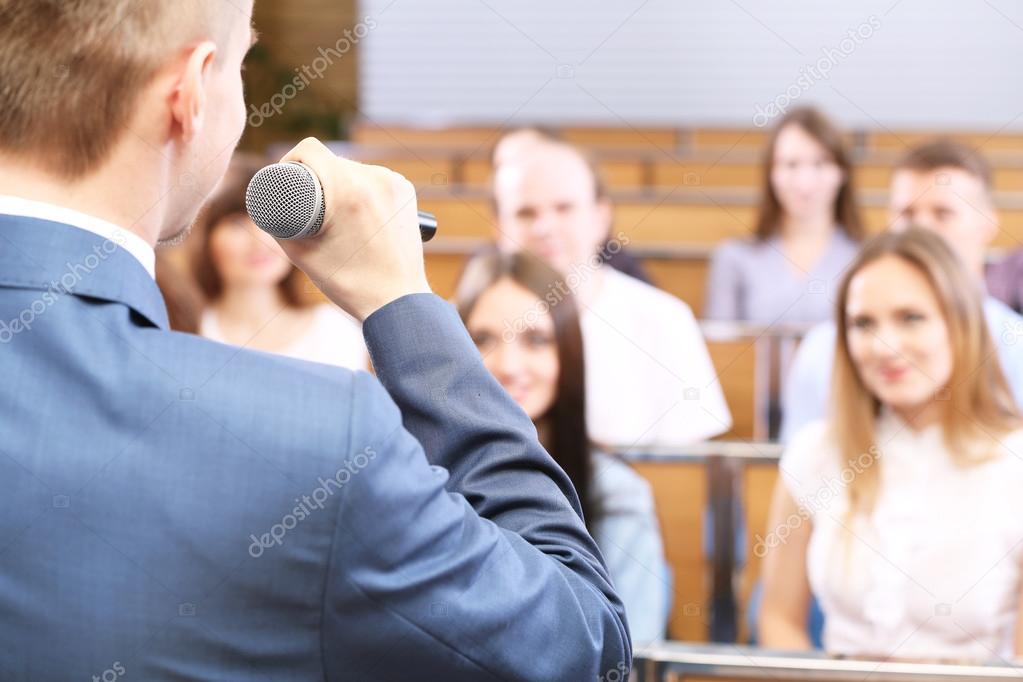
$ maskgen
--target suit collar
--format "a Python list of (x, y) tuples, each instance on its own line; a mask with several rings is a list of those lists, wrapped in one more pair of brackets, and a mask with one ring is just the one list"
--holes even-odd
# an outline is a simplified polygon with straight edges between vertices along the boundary
[(158, 287), (144, 266), (133, 256), (115, 243), (96, 234), (67, 224), (34, 218), (0, 215), (0, 286), (34, 289), (61, 294), (67, 293), (123, 303), (143, 316), (154, 326), (165, 329), (169, 327), (165, 303)]
[(97, 217), (75, 210), (46, 202), (31, 200), (22, 197), (0, 194), (0, 214), (30, 218), (71, 225), (94, 233), (105, 239), (109, 239), (126, 250), (139, 260), (155, 280), (155, 253), (153, 247), (140, 236), (131, 231)]

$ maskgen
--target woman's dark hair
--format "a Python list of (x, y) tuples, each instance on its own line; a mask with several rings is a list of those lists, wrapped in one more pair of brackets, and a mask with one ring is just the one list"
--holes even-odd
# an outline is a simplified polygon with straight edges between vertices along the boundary
[(507, 278), (535, 294), (550, 313), (554, 323), (554, 333), (560, 370), (558, 375), (555, 399), (548, 412), (535, 421), (543, 445), (572, 481), (580, 499), (585, 521), (589, 528), (600, 515), (599, 502), (593, 492), (591, 457), (592, 445), (588, 437), (585, 413), (585, 375), (582, 337), (577, 307), (571, 294), (565, 292), (560, 274), (539, 258), (524, 252), (509, 254), (488, 250), (471, 258), (464, 269), (455, 293), (455, 303), (463, 322), (467, 322), (481, 295), (500, 280)]
[[(224, 285), (212, 257), (210, 241), (217, 226), (221, 221), (234, 217), (247, 218), (245, 203), (246, 190), (251, 179), (265, 164), (264, 160), (257, 156), (238, 153), (232, 160), (230, 168), (222, 181), (199, 214), (193, 227), (198, 237), (192, 240), (194, 251), (191, 261), (193, 276), (207, 301), (214, 302), (222, 295)], [(293, 265), (290, 272), (278, 285), (286, 303), (293, 307), (303, 307), (309, 303), (301, 294), (300, 285), (302, 278), (301, 271)]]
[(170, 328), (175, 331), (195, 334), (199, 333), (201, 316), (204, 305), (203, 297), (197, 285), (187, 275), (182, 273), (176, 262), (166, 255), (164, 250), (156, 250), (155, 280), (163, 295), (167, 310)]
[(771, 133), (765, 150), (762, 169), (763, 183), (754, 236), (759, 240), (765, 240), (775, 235), (781, 227), (783, 209), (775, 193), (771, 179), (778, 137), (783, 130), (792, 125), (797, 126), (817, 141), (828, 153), (832, 160), (843, 172), (844, 179), (834, 203), (834, 220), (853, 241), (862, 241), (865, 235), (854, 185), (853, 168), (840, 131), (823, 113), (813, 107), (801, 107), (792, 110), (779, 120)]

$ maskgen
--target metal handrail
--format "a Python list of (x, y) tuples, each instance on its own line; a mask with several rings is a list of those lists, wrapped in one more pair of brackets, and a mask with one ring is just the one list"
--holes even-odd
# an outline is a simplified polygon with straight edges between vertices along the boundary
[(932, 680), (1023, 679), (1023, 668), (1004, 664), (951, 664), (900, 662), (833, 658), (821, 652), (787, 653), (736, 645), (696, 645), (677, 642), (666, 642), (637, 648), (634, 654), (633, 682), (662, 682), (669, 674), (698, 676), (703, 678), (812, 680), (822, 682), (862, 682), (865, 678), (875, 682), (925, 682)]
[(685, 462), (702, 461), (715, 457), (752, 462), (775, 462), (781, 457), (784, 447), (781, 443), (766, 441), (754, 441), (716, 440), (697, 443), (688, 446), (667, 448), (648, 446), (641, 449), (633, 448), (610, 448), (620, 453), (622, 457), (630, 461), (663, 462)]

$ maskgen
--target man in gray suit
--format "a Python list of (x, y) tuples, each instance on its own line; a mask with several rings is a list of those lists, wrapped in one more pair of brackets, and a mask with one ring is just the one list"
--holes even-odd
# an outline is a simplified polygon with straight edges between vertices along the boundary
[(413, 187), (389, 170), (340, 160), (310, 139), (287, 156), (310, 165), (324, 182), (328, 211), (322, 236), (284, 248), (331, 300), (361, 320), (378, 377), (226, 346), (168, 330), (165, 306), (152, 277), (154, 244), (179, 236), (222, 174), (245, 122), (239, 67), (251, 41), (251, 0), (2, 1), (0, 9), (0, 498), (0, 680), (587, 680), (624, 678), (632, 659), (623, 610), (594, 543), (585, 531), (573, 486), (538, 444), (532, 424), (490, 377), (452, 308), (430, 292), (424, 271)]

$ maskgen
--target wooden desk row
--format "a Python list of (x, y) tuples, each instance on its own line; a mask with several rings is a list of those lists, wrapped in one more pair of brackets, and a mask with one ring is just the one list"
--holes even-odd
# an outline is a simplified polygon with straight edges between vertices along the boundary
[[(694, 244), (715, 245), (726, 239), (748, 237), (753, 233), (756, 210), (756, 193), (746, 190), (718, 190), (699, 188), (679, 188), (672, 191), (655, 193), (621, 192), (613, 195), (614, 209), (612, 234), (622, 233), (630, 244)], [(419, 191), (419, 207), (437, 215), (442, 235), (446, 237), (469, 237), (489, 239), (496, 233), (496, 224), (489, 197), (485, 192), (476, 190), (454, 191), (444, 188), (421, 187)], [(1000, 193), (996, 195), (1000, 228), (993, 243), (997, 248), (1010, 249), (1023, 247), (1023, 193)], [(887, 196), (882, 192), (865, 192), (862, 201), (864, 219), (870, 232), (875, 233), (888, 227)]]
[[(763, 148), (770, 131), (766, 128), (692, 127), (680, 126), (606, 126), (562, 125), (547, 127), (568, 141), (583, 146), (608, 149), (640, 149), (647, 148), (680, 151), (728, 147)], [(361, 144), (398, 145), (413, 147), (434, 146), (468, 146), (490, 149), (505, 131), (518, 126), (484, 125), (453, 126), (377, 125), (364, 119), (353, 127), (352, 140)], [(953, 131), (895, 131), (859, 129), (846, 133), (847, 144), (854, 150), (900, 150), (939, 135), (956, 137), (986, 152), (1006, 150), (1023, 151), (1023, 135), (1017, 132)]]
[[(668, 629), (671, 639), (701, 642), (711, 639), (712, 630), (733, 632), (737, 641), (744, 641), (748, 634), (744, 625), (750, 594), (759, 577), (760, 561), (754, 552), (755, 534), (765, 534), (771, 497), (777, 476), (777, 461), (783, 449), (775, 443), (742, 440), (738, 441), (713, 441), (693, 446), (674, 453), (626, 453), (624, 458), (649, 482), (654, 497), (667, 560), (672, 570), (673, 600)], [(734, 551), (737, 534), (741, 525), (745, 526), (744, 563), (739, 567)], [(736, 518), (734, 511), (743, 509), (743, 518)], [(721, 626), (732, 623), (734, 629)]]
[[(664, 151), (608, 152), (594, 154), (596, 164), (606, 185), (613, 190), (667, 190), (675, 187), (738, 188), (759, 189), (763, 182), (761, 154), (748, 149), (723, 148), (678, 155)], [(397, 146), (379, 147), (336, 145), (338, 152), (361, 161), (385, 166), (400, 173), (418, 185), (488, 187), (492, 180), (493, 170), (490, 160), (481, 150), (471, 148), (423, 149)], [(863, 189), (886, 189), (890, 183), (892, 168), (898, 156), (887, 152), (868, 154), (856, 161), (854, 175), (857, 187)], [(1023, 152), (992, 156), (995, 189), (999, 191), (1023, 191)]]

